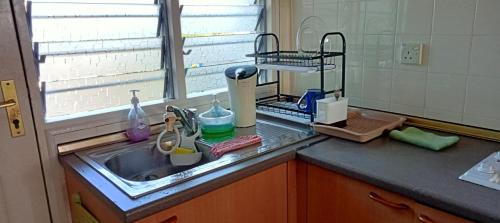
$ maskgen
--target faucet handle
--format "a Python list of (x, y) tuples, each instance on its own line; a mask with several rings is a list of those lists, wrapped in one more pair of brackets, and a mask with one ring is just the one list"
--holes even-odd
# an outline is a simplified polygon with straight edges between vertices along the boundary
[(164, 119), (166, 126), (165, 125), (167, 132), (170, 132), (174, 131), (175, 121), (176, 123), (177, 117), (173, 112), (168, 112), (164, 115)]
[(196, 118), (197, 110), (199, 109), (193, 108), (187, 108), (189, 109), (185, 109), (185, 112), (188, 117), (186, 117), (190, 119), (192, 118)]
[(195, 133), (197, 132), (199, 127), (198, 124), (197, 109), (195, 108), (187, 108), (189, 109), (185, 109), (186, 118), (189, 119), (186, 121), (188, 121), (193, 132), (193, 134), (197, 134)]
[(166, 111), (169, 112), (174, 112), (175, 107), (171, 105), (166, 105), (165, 108)]

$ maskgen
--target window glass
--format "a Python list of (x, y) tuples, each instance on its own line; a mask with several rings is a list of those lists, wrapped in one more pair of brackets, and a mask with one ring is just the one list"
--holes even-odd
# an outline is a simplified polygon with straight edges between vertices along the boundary
[(246, 57), (245, 55), (253, 52), (254, 40), (257, 34), (265, 31), (265, 4), (264, 0), (223, 0), (217, 1), (195, 0), (180, 0), (181, 10), (181, 24), (182, 36), (184, 40), (184, 60), (186, 79), (186, 86), (188, 97), (191, 97), (219, 92), (227, 89), (224, 72), (229, 66), (248, 64), (254, 64), (253, 58)]
[(163, 1), (153, 0), (37, 0), (26, 2), (31, 30), (34, 51), (40, 76), (40, 83), (44, 97), (47, 118), (116, 107), (130, 104), (130, 90), (135, 89), (140, 90), (139, 97), (142, 102), (164, 98), (170, 74), (169, 69), (168, 39), (166, 32), (166, 19)]

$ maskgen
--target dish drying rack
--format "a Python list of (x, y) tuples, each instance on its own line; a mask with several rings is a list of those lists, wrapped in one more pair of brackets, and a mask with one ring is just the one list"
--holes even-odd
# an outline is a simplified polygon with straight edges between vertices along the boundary
[[(330, 32), (323, 35), (320, 44), (319, 52), (305, 51), (281, 51), (279, 39), (275, 33), (266, 33), (260, 34), (255, 38), (254, 45), (254, 53), (246, 55), (248, 57), (254, 57), (256, 67), (260, 69), (276, 71), (276, 80), (271, 82), (262, 83), (258, 83), (257, 86), (276, 85), (276, 95), (259, 98), (257, 100), (257, 112), (298, 122), (305, 123), (313, 123), (316, 115), (312, 111), (310, 112), (299, 110), (296, 103), (301, 96), (282, 94), (280, 91), (280, 71), (288, 71), (302, 73), (307, 73), (320, 72), (320, 90), (327, 95), (339, 90), (341, 91), (341, 96), (345, 95), (346, 46), (345, 36), (339, 32)], [(340, 56), (342, 60), (341, 83), (341, 89), (325, 90), (325, 71), (335, 69), (336, 65), (335, 58)], [(338, 36), (342, 41), (342, 52), (329, 51), (325, 51), (325, 43), (329, 36)], [(268, 37), (274, 38), (275, 51), (259, 52), (259, 40), (265, 41)]]

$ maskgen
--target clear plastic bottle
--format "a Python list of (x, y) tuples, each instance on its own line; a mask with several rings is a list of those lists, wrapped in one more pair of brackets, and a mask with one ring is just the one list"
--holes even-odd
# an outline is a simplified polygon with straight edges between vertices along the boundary
[(133, 96), (131, 100), (132, 106), (129, 112), (128, 117), (128, 127), (126, 133), (130, 141), (135, 142), (142, 141), (148, 139), (150, 134), (150, 123), (145, 113), (139, 104), (139, 100), (136, 96), (136, 92), (139, 92), (139, 90), (131, 90)]

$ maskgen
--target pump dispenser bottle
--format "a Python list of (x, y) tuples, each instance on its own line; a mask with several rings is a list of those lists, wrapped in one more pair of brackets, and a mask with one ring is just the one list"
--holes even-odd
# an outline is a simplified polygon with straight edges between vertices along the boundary
[(128, 127), (126, 133), (130, 141), (136, 142), (148, 139), (150, 134), (150, 124), (148, 119), (145, 113), (139, 104), (139, 100), (136, 96), (136, 92), (139, 92), (139, 90), (131, 90), (133, 96), (131, 100), (132, 106), (128, 115)]

